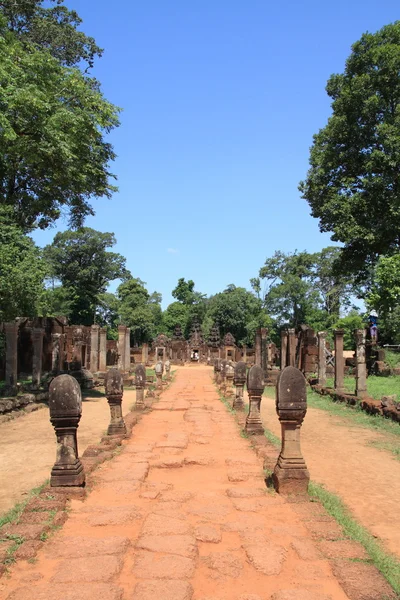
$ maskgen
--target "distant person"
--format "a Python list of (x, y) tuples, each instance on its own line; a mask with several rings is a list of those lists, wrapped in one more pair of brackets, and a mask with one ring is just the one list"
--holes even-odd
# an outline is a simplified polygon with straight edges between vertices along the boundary
[(369, 316), (370, 334), (372, 343), (377, 345), (378, 339), (378, 315), (376, 311), (372, 310)]

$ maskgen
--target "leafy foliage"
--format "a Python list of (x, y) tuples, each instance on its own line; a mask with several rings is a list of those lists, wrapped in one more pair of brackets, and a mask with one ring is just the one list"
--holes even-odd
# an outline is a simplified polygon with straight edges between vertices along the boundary
[(341, 265), (367, 279), (370, 267), (380, 255), (390, 254), (399, 248), (400, 210), (400, 183), (398, 169), (400, 158), (400, 20), (373, 34), (366, 33), (354, 44), (343, 73), (330, 76), (327, 85), (327, 93), (332, 99), (332, 114), (326, 126), (315, 135), (310, 155), (310, 167), (306, 180), (300, 183), (300, 190), (311, 207), (313, 216), (319, 219), (321, 231), (333, 231), (332, 239), (345, 243)]
[(117, 294), (119, 301), (119, 309), (121, 321), (131, 329), (131, 335), (135, 343), (140, 344), (144, 342), (149, 342), (156, 336), (157, 330), (161, 323), (162, 316), (160, 303), (161, 301), (161, 295), (156, 292), (150, 295), (145, 287), (145, 283), (138, 279), (130, 278), (118, 286)]

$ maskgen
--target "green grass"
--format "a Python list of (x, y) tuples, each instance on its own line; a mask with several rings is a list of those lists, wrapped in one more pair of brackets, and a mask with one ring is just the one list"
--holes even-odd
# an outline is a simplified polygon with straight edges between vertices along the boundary
[(400, 595), (400, 562), (393, 556), (387, 553), (369, 532), (354, 519), (347, 508), (339, 497), (328, 491), (322, 486), (316, 483), (310, 482), (309, 489), (309, 494), (311, 498), (318, 499), (324, 507), (327, 512), (337, 521), (342, 528), (345, 537), (359, 543), (364, 547), (372, 562), (387, 580), (396, 593)]
[(48, 485), (49, 481), (50, 480), (46, 480), (43, 484), (33, 489), (28, 493), (27, 498), (23, 501), (14, 505), (11, 509), (4, 514), (0, 516), (0, 527), (8, 523), (17, 523), (25, 507), (32, 498), (39, 495), (42, 490)]
[(400, 449), (399, 442), (396, 440), (393, 442), (386, 440), (375, 440), (368, 443), (368, 445), (372, 446), (380, 450), (383, 450), (391, 453), (398, 460), (400, 460)]
[[(391, 376), (385, 377), (372, 375), (367, 378), (367, 387), (368, 395), (373, 398), (379, 400), (384, 396), (392, 395), (396, 396), (397, 402), (400, 398), (400, 376)], [(355, 389), (356, 381), (354, 377), (345, 376), (344, 381), (344, 385), (346, 392), (355, 393)], [(327, 378), (327, 387), (334, 387), (334, 382), (333, 378)]]

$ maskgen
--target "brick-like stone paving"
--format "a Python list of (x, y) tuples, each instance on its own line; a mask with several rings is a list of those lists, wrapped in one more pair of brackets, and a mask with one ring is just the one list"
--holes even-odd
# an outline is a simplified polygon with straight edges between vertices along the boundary
[[(68, 521), (40, 550), (35, 562), (19, 561), (0, 582), (0, 598), (9, 600), (347, 600), (347, 596), (334, 575), (332, 565), (320, 549), (315, 539), (325, 538), (321, 526), (331, 533), (333, 524), (316, 521), (316, 530), (312, 534), (303, 521), (312, 514), (264, 487), (263, 459), (257, 456), (248, 439), (241, 437), (237, 423), (220, 400), (210, 381), (211, 368), (179, 368), (175, 381), (134, 428), (131, 438), (124, 443), (120, 454), (94, 471), (89, 483), (92, 488), (85, 501), (72, 500)], [(332, 542), (325, 542), (331, 552)]]

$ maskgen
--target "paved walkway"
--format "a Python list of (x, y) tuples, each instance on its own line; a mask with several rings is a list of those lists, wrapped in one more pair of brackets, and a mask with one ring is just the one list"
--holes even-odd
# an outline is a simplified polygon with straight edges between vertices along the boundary
[(281, 497), (264, 489), (262, 459), (257, 457), (248, 440), (241, 437), (234, 419), (219, 400), (211, 379), (211, 369), (198, 367), (179, 370), (176, 381), (139, 423), (117, 457), (94, 471), (95, 483), (85, 502), (73, 500), (68, 520), (39, 553), (35, 563), (19, 562), (11, 571), (11, 577), (0, 579), (0, 598), (11, 600), (347, 600), (347, 596), (334, 576), (329, 561), (323, 558), (314, 537), (334, 527), (323, 517), (309, 529), (302, 517), (308, 514), (310, 504), (289, 504)]

